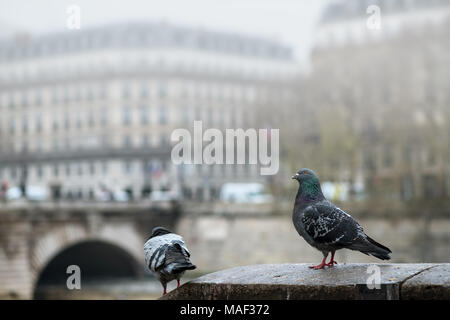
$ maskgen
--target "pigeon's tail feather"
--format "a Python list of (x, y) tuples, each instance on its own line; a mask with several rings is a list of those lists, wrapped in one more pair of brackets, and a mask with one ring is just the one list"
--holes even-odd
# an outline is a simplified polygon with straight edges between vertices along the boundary
[(389, 254), (384, 253), (382, 254), (375, 252), (369, 252), (369, 254), (379, 259), (384, 260), (389, 260), (392, 258), (389, 255)]
[(391, 251), (390, 249), (382, 245), (371, 238), (367, 236), (363, 239), (363, 240), (356, 243), (351, 246), (350, 249), (357, 250), (365, 254), (371, 255), (378, 258), (382, 260), (389, 260), (391, 257), (388, 255), (392, 252)]
[(175, 265), (172, 269), (172, 273), (179, 273), (183, 272), (187, 270), (192, 270), (196, 269), (196, 266), (191, 263), (184, 263), (186, 264), (181, 264)]
[(373, 245), (380, 249), (381, 249), (387, 252), (388, 253), (392, 253), (392, 251), (388, 248), (382, 245), (371, 238), (367, 236), (367, 240)]
[(382, 260), (388, 260), (391, 258), (388, 253), (392, 253), (390, 249), (382, 245), (371, 238), (367, 236), (366, 240), (368, 241), (369, 245), (369, 250), (365, 251), (369, 254)]
[(165, 262), (166, 268), (165, 268), (170, 274), (175, 274), (183, 272), (187, 270), (192, 270), (197, 267), (193, 264), (192, 264), (189, 258), (189, 254), (183, 247), (178, 244), (174, 244), (174, 245), (169, 247), (166, 254), (166, 264)]

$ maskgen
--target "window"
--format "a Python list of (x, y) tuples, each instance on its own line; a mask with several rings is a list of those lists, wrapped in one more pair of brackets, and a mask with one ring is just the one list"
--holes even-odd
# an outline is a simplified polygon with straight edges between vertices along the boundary
[(37, 106), (41, 106), (42, 102), (41, 94), (40, 93), (36, 93), (35, 100), (35, 105)]
[(65, 88), (64, 91), (64, 95), (63, 100), (66, 105), (69, 101), (69, 92), (68, 88)]
[(78, 167), (77, 172), (79, 176), (82, 176), (83, 174), (83, 169), (82, 164), (78, 164)]
[(13, 118), (10, 118), (9, 128), (9, 132), (10, 134), (14, 134), (15, 132), (15, 122)]
[(141, 91), (141, 95), (140, 93), (141, 98), (147, 98), (148, 96), (148, 90), (147, 86), (143, 85), (142, 84)]
[(95, 165), (92, 161), (92, 163), (90, 163), (89, 168), (90, 173), (91, 175), (95, 175)]
[(76, 101), (80, 101), (82, 98), (82, 94), (80, 86), (79, 88), (78, 86), (75, 90), (75, 99)]
[(131, 124), (131, 115), (130, 108), (128, 107), (123, 107), (122, 112), (122, 123), (127, 126)]
[(35, 148), (36, 152), (40, 153), (41, 151), (42, 153), (43, 148), (42, 146), (43, 144), (41, 140), (42, 139), (40, 139), (36, 141)]
[(59, 175), (59, 168), (58, 164), (54, 164), (53, 169), (53, 175), (56, 177), (60, 176)]
[(167, 93), (167, 89), (165, 83), (161, 83), (159, 86), (158, 94), (160, 98), (166, 97)]
[(90, 112), (88, 118), (88, 126), (91, 128), (93, 128), (95, 124), (94, 117), (92, 113), (93, 112)]
[(160, 109), (159, 120), (160, 124), (166, 124), (167, 122), (167, 110), (165, 106), (161, 106)]
[(406, 176), (401, 178), (401, 196), (402, 200), (407, 201), (414, 197), (414, 181), (411, 176)]
[(94, 95), (93, 90), (91, 86), (89, 86), (88, 89), (87, 97), (88, 101), (92, 101), (94, 99)]
[(107, 96), (106, 89), (103, 85), (101, 88), (100, 86), (100, 98), (105, 99)]
[(131, 173), (133, 169), (132, 162), (130, 161), (125, 161), (124, 164), (124, 172), (128, 174), (130, 174)]
[(11, 169), (11, 178), (14, 179), (17, 177), (17, 168), (13, 167)]
[(52, 103), (55, 104), (58, 102), (58, 93), (56, 88), (52, 90)]
[(123, 146), (126, 148), (131, 148), (131, 140), (130, 136), (126, 135), (125, 137), (124, 135)]
[(70, 128), (70, 122), (69, 115), (67, 113), (65, 114), (64, 125), (66, 130), (69, 130)]
[(38, 117), (36, 121), (36, 132), (40, 133), (42, 130), (42, 121), (40, 117)]
[(108, 164), (105, 160), (102, 164), (102, 172), (104, 175), (107, 174), (108, 168)]
[(122, 88), (122, 98), (129, 98), (130, 96), (130, 89), (128, 84), (124, 84)]
[(66, 150), (70, 150), (71, 146), (71, 144), (70, 139), (66, 137), (64, 140), (64, 144), (61, 147)]
[(58, 119), (53, 119), (53, 123), (52, 128), (53, 126), (53, 131), (56, 131), (54, 132), (58, 131), (59, 126), (57, 120)]
[(182, 117), (184, 125), (187, 125), (189, 122), (189, 112), (190, 108), (184, 107), (182, 109)]
[(389, 168), (393, 166), (394, 162), (394, 155), (393, 151), (391, 147), (386, 146), (384, 152), (383, 158), (384, 166)]
[(149, 137), (146, 133), (144, 136), (143, 134), (142, 141), (142, 147), (148, 147), (149, 145)]
[(98, 135), (98, 140), (100, 141), (100, 145), (104, 148), (107, 148), (109, 145), (109, 138), (108, 134), (102, 134)]
[(441, 191), (439, 187), (438, 179), (436, 176), (429, 174), (422, 176), (423, 194), (423, 196), (428, 199), (431, 198), (436, 198), (440, 195), (440, 191)]
[(12, 109), (14, 108), (14, 99), (13, 95), (11, 95), (9, 101), (9, 108)]
[(28, 120), (25, 116), (22, 121), (22, 129), (23, 133), (27, 133), (28, 131)]
[(26, 107), (28, 104), (28, 98), (25, 92), (22, 97), (22, 103), (23, 107)]
[(433, 166), (437, 164), (437, 158), (436, 153), (431, 150), (427, 150), (427, 164), (431, 166)]
[(58, 139), (55, 138), (53, 141), (53, 149), (54, 151), (58, 151), (59, 149), (59, 144)]
[(168, 145), (168, 140), (166, 135), (161, 135), (160, 138), (160, 146), (165, 147)]
[(106, 107), (102, 107), (101, 110), (100, 118), (100, 122), (103, 127), (107, 125), (107, 111)]
[(94, 191), (91, 189), (89, 189), (88, 194), (89, 199), (92, 200), (94, 199)]
[(374, 170), (375, 168), (375, 156), (372, 151), (366, 150), (363, 155), (364, 159), (364, 167), (368, 170)]
[(77, 129), (81, 129), (82, 125), (82, 122), (80, 117), (79, 115), (76, 121), (76, 125)]
[(141, 124), (143, 125), (147, 125), (149, 122), (149, 115), (148, 108), (146, 106), (142, 106), (140, 111), (141, 115)]

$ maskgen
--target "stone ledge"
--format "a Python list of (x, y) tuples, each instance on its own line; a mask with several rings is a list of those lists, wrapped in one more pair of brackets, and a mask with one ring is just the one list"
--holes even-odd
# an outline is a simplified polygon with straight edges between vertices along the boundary
[(445, 264), (434, 265), (432, 268), (426, 269), (420, 273), (408, 279), (402, 283), (400, 294), (401, 294), (401, 299), (413, 299), (417, 300), (422, 299), (450, 299), (450, 263)]
[[(172, 291), (160, 298), (167, 300), (269, 300), (337, 299), (385, 299), (389, 300), (404, 299), (450, 299), (450, 264), (341, 264), (322, 270), (312, 270), (308, 268), (311, 264), (268, 264), (266, 265), (255, 265), (232, 268), (205, 275), (185, 284), (178, 289)], [(369, 289), (366, 284), (373, 271), (369, 273), (368, 268), (373, 265), (380, 267), (381, 280), (380, 289)]]

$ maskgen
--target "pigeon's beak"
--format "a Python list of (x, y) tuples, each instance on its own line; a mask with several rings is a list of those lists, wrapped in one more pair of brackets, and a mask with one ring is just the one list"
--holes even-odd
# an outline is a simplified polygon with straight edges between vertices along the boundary
[(293, 177), (292, 175), (292, 179), (297, 179), (297, 178), (299, 175), (297, 172)]

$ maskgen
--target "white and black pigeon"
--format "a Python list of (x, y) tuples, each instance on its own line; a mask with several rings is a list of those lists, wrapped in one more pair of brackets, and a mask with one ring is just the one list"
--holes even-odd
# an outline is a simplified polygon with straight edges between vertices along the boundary
[(155, 227), (152, 231), (152, 235), (151, 236), (144, 245), (145, 264), (155, 275), (161, 283), (163, 287), (163, 295), (167, 293), (166, 287), (168, 282), (177, 279), (177, 289), (180, 285), (180, 279), (186, 270), (192, 270), (196, 268), (196, 266), (190, 262), (190, 254), (181, 236), (174, 233), (162, 227)]
[[(299, 181), (299, 188), (296, 196), (293, 213), (293, 223), (298, 233), (312, 246), (322, 252), (324, 257), (322, 261), (319, 265), (309, 267), (313, 269), (322, 269), (326, 266), (331, 267), (337, 263), (334, 259), (335, 251), (344, 248), (359, 251), (365, 254), (374, 256), (382, 260), (386, 260), (390, 259), (391, 250), (375, 241), (365, 234), (362, 227), (347, 213), (326, 200), (322, 192), (319, 180), (315, 173), (309, 169), (301, 169), (291, 178)], [(330, 262), (326, 263), (326, 258), (331, 251), (331, 257)]]

